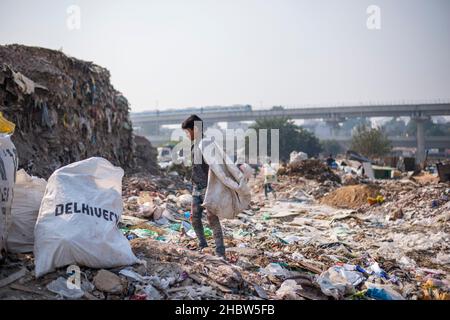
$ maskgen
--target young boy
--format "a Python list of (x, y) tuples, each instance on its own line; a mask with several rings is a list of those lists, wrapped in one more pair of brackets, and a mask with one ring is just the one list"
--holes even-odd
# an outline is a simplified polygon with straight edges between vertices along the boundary
[[(182, 128), (186, 133), (192, 144), (191, 148), (192, 164), (192, 175), (191, 180), (193, 187), (192, 196), (191, 219), (193, 228), (199, 241), (199, 246), (200, 250), (208, 246), (204, 235), (204, 231), (202, 221), (203, 208), (201, 205), (203, 202), (207, 186), (209, 166), (204, 160), (199, 147), (200, 140), (203, 138), (203, 121), (196, 115), (190, 115), (182, 124)], [(216, 246), (216, 255), (225, 258), (225, 248), (223, 238), (222, 228), (218, 216), (206, 213), (209, 225), (212, 230)]]

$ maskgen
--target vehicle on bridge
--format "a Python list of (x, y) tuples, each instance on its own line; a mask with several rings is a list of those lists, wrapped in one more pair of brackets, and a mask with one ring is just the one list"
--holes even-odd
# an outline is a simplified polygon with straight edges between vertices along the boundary
[(252, 111), (251, 105), (234, 105), (230, 106), (217, 106), (201, 107), (197, 107), (181, 109), (176, 109), (160, 110), (140, 112), (133, 113), (134, 115), (143, 116), (157, 116), (155, 117), (161, 116), (181, 114), (189, 113), (194, 114), (201, 114), (205, 112), (211, 113), (212, 112), (217, 112), (224, 113), (235, 112)]

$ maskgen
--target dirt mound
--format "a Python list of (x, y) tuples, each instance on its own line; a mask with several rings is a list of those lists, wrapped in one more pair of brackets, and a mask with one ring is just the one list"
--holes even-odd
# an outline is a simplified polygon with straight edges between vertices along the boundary
[(325, 196), (320, 200), (321, 203), (336, 207), (343, 208), (347, 208), (356, 209), (367, 203), (369, 197), (374, 198), (379, 194), (380, 188), (375, 185), (350, 185), (339, 188)]
[(304, 176), (306, 179), (315, 180), (319, 182), (329, 181), (333, 181), (341, 183), (340, 177), (336, 174), (325, 164), (321, 160), (315, 159), (309, 159), (305, 160), (295, 161), (288, 164), (286, 168), (283, 168), (278, 171), (278, 175)]
[(429, 173), (422, 172), (422, 173), (412, 177), (411, 180), (420, 184), (435, 184), (439, 183), (439, 177)]

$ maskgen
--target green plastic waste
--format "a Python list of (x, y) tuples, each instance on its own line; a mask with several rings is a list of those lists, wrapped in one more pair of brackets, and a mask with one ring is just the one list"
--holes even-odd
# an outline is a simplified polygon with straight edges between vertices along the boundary
[(213, 234), (212, 235), (212, 230), (207, 227), (205, 227), (204, 230), (204, 234), (206, 238), (211, 238)]
[(237, 230), (233, 232), (233, 237), (236, 239), (243, 239), (245, 237), (250, 235), (250, 233), (241, 229)]
[(286, 268), (290, 267), (289, 266), (287, 263), (283, 262), (275, 262), (282, 267)]
[(367, 297), (365, 295), (367, 291), (368, 290), (363, 290), (359, 291), (350, 296), (350, 299), (353, 300), (367, 300)]
[(180, 223), (173, 223), (175, 224), (171, 224), (169, 228), (174, 231), (180, 231), (181, 225)]
[(158, 237), (158, 233), (152, 230), (144, 229), (134, 229), (129, 231), (131, 231), (131, 232), (140, 238), (147, 238), (149, 237), (154, 238)]
[(264, 213), (263, 216), (263, 220), (267, 220), (271, 219), (271, 215), (268, 213)]
[(283, 239), (279, 237), (275, 237), (283, 244), (290, 244), (288, 242)]

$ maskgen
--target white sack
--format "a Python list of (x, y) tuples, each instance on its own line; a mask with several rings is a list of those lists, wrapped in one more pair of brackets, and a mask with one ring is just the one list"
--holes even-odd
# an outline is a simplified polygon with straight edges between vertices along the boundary
[(240, 171), (243, 173), (244, 177), (246, 179), (247, 183), (248, 181), (253, 175), (255, 171), (251, 166), (246, 163), (244, 163), (239, 166)]
[(68, 165), (55, 171), (49, 179), (35, 228), (35, 240), (34, 249), (36, 278), (61, 267), (73, 264), (95, 268), (109, 268), (133, 264), (139, 261), (132, 252), (128, 241), (120, 231), (117, 224), (120, 220), (123, 209), (121, 193), (122, 189), (121, 181), (124, 173), (122, 169), (114, 166), (105, 159), (95, 157)]
[(11, 215), (11, 207), (13, 195), (13, 189), (18, 161), (16, 148), (10, 139), (10, 136), (0, 135), (0, 193), (1, 191), (0, 200), (0, 260), (4, 259), (4, 252), (6, 252), (8, 231), (10, 225)]
[(249, 207), (251, 199), (251, 192), (246, 182), (244, 175), (239, 169), (215, 142), (211, 142), (206, 140), (202, 140), (199, 145), (202, 154), (205, 161), (209, 166), (208, 182), (203, 204), (201, 205), (210, 213), (216, 215), (220, 218), (231, 219), (235, 218), (238, 214)]
[(34, 230), (40, 207), (47, 183), (44, 179), (28, 175), (25, 170), (21, 169), (16, 173), (16, 182), (14, 186), (14, 194), (12, 202), (11, 217), (11, 225), (9, 229), (7, 241), (8, 251), (16, 253), (24, 253), (33, 251), (34, 237)]

